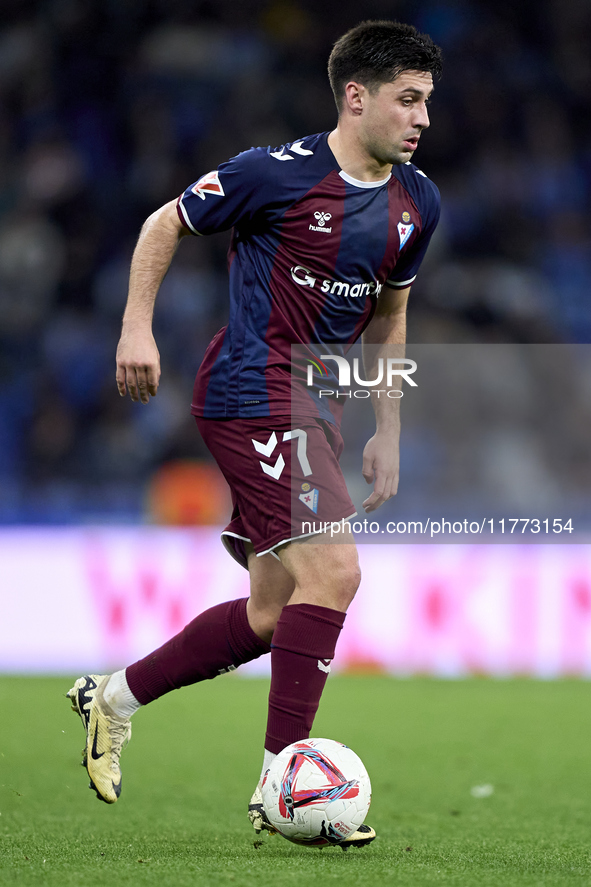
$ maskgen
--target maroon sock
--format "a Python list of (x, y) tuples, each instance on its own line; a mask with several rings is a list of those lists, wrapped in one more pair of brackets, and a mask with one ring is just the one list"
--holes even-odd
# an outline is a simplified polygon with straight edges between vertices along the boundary
[(298, 604), (284, 606), (273, 636), (271, 656), (272, 672), (265, 749), (276, 754), (293, 742), (308, 738), (334, 655), (336, 645), (346, 614), (336, 610), (309, 604)]
[(126, 678), (131, 691), (138, 701), (144, 705), (172, 690), (218, 676), (270, 651), (270, 646), (255, 634), (249, 624), (246, 611), (247, 599), (244, 598), (214, 606), (199, 615), (180, 632), (158, 649), (126, 669)]

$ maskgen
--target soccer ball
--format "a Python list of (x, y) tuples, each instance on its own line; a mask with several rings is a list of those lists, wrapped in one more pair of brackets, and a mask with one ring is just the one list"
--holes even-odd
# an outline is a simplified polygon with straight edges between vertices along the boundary
[(262, 786), (263, 808), (271, 826), (283, 836), (294, 843), (312, 846), (338, 844), (354, 832), (363, 824), (371, 802), (371, 786), (368, 774), (362, 761), (351, 749), (339, 742), (328, 739), (309, 739), (288, 745), (275, 759), (265, 775)]

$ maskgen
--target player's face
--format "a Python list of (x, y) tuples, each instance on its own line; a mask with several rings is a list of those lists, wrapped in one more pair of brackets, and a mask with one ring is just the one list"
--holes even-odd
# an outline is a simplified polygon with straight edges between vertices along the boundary
[(365, 149), (372, 158), (382, 164), (400, 164), (411, 160), (417, 147), (422, 131), (430, 125), (427, 109), (427, 102), (433, 90), (432, 76), (429, 72), (413, 71), (405, 71), (393, 81), (382, 84), (373, 95), (367, 91), (364, 94), (361, 133)]

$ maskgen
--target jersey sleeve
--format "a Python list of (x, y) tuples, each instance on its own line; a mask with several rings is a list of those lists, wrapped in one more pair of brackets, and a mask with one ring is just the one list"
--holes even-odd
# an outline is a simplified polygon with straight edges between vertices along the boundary
[(404, 288), (409, 286), (413, 283), (428, 248), (431, 238), (440, 218), (440, 195), (436, 185), (425, 177), (425, 192), (420, 208), (423, 223), (419, 234), (409, 247), (401, 253), (387, 280), (387, 285), (393, 288)]
[(269, 199), (268, 156), (266, 149), (253, 148), (238, 155), (223, 163), (216, 169), (204, 175), (181, 194), (177, 202), (177, 211), (183, 225), (192, 233), (198, 235), (211, 234), (227, 230), (242, 222), (250, 221)]

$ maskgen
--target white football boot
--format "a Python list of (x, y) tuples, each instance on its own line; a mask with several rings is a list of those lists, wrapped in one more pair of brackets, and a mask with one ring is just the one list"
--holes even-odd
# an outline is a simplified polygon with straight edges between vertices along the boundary
[(276, 834), (276, 830), (271, 826), (268, 820), (263, 807), (261, 786), (259, 782), (250, 800), (248, 808), (248, 817), (257, 835), (264, 829), (267, 830), (272, 834)]
[(116, 715), (104, 699), (103, 695), (105, 687), (110, 675), (87, 675), (78, 679), (67, 694), (72, 704), (72, 708), (81, 718), (86, 734), (86, 743), (83, 753), (82, 765), (86, 767), (90, 780), (89, 787), (96, 792), (97, 798), (111, 804), (117, 801), (121, 792), (121, 775), (119, 761), (122, 749), (131, 738), (131, 723), (129, 718), (122, 718)]
[(372, 827), (366, 824), (362, 824), (356, 831), (343, 841), (341, 841), (334, 845), (340, 847), (344, 851), (348, 850), (350, 846), (359, 848), (370, 844), (376, 837), (376, 832)]

